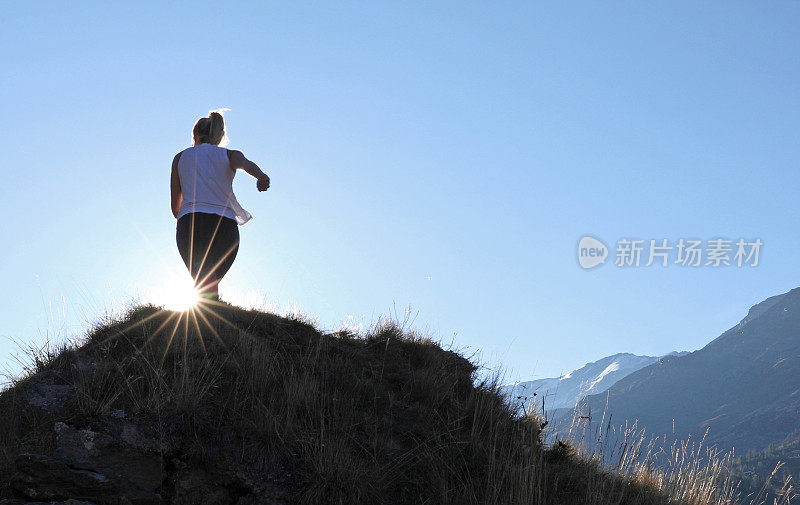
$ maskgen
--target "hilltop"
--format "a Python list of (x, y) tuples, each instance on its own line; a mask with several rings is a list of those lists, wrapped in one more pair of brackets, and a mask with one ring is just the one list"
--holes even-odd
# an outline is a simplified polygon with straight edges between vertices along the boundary
[(326, 334), (307, 321), (220, 304), (180, 314), (151, 306), (135, 307), (125, 317), (96, 326), (79, 344), (37, 357), (32, 371), (0, 394), (0, 504), (43, 503), (146, 504), (505, 504), (605, 504), (721, 503), (726, 494), (683, 474), (679, 482), (642, 470), (615, 474), (576, 454), (571, 446), (560, 442), (549, 448), (541, 442), (542, 424), (535, 418), (516, 418), (492, 382), (477, 380), (477, 366), (454, 351), (388, 322), (362, 335), (342, 331)]

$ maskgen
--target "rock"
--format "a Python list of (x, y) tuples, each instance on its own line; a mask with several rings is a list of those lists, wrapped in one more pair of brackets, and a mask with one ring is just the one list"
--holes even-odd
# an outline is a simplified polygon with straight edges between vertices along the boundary
[(161, 456), (149, 453), (108, 434), (97, 432), (87, 429), (77, 429), (64, 423), (55, 423), (56, 447), (52, 456), (33, 454), (21, 454), (16, 461), (17, 472), (12, 478), (11, 486), (17, 495), (33, 501), (52, 501), (71, 499), (89, 500), (98, 504), (131, 505), (161, 504), (161, 496), (157, 493), (163, 480)]
[(54, 424), (54, 429), (57, 435), (56, 457), (63, 460), (69, 461), (73, 464), (83, 464), (94, 457), (99, 456), (101, 450), (114, 444), (114, 439), (107, 435), (89, 430), (78, 430), (62, 422), (58, 422)]
[(199, 503), (210, 505), (217, 504), (225, 504), (232, 503), (234, 497), (226, 487), (215, 482), (214, 477), (202, 469), (194, 467), (187, 467), (176, 472), (173, 477), (174, 493), (171, 503), (175, 505), (193, 505)]
[(124, 419), (126, 416), (125, 411), (121, 409), (116, 409), (118, 410), (112, 410), (109, 414), (110, 417), (117, 419)]
[(290, 502), (288, 476), (278, 458), (267, 465), (273, 469), (265, 472), (262, 466), (257, 471), (248, 465), (242, 465), (226, 458), (217, 458), (215, 463), (201, 463), (190, 456), (184, 461), (174, 447), (168, 451), (165, 443), (151, 435), (147, 425), (135, 424), (131, 419), (105, 418), (97, 429), (80, 429), (63, 422), (54, 423), (55, 447), (52, 454), (21, 454), (16, 461), (16, 472), (11, 479), (10, 486), (18, 500), (4, 502), (0, 501), (0, 505), (24, 505), (50, 502), (54, 505), (154, 505), (168, 502), (175, 504), (197, 504), (275, 505)]
[(75, 498), (97, 500), (103, 503), (111, 503), (118, 494), (118, 490), (107, 477), (96, 472), (71, 468), (64, 462), (48, 456), (25, 453), (17, 457), (15, 462), (17, 471), (11, 478), (10, 486), (13, 491), (30, 500), (39, 501), (54, 501)]
[[(139, 449), (146, 446), (144, 439), (140, 437), (136, 444), (127, 444), (124, 437), (120, 440), (108, 435), (88, 430), (79, 430), (63, 423), (56, 423), (57, 437), (55, 455), (60, 460), (69, 462), (71, 466), (87, 470), (100, 470), (128, 490), (137, 490), (152, 492), (159, 488), (163, 479), (161, 457), (157, 454), (151, 454)], [(134, 440), (131, 435), (127, 440)]]
[(134, 423), (127, 422), (118, 427), (120, 439), (128, 445), (146, 452), (163, 453), (167, 451), (166, 444), (158, 442), (152, 438), (142, 435), (138, 427)]
[(54, 414), (59, 414), (65, 411), (66, 404), (70, 394), (74, 390), (74, 386), (42, 383), (37, 381), (30, 384), (26, 394), (26, 401), (33, 406)]
[(91, 502), (85, 501), (70, 499), (63, 501), (38, 502), (34, 502), (16, 499), (8, 499), (4, 500), (0, 500), (0, 505), (97, 505)]

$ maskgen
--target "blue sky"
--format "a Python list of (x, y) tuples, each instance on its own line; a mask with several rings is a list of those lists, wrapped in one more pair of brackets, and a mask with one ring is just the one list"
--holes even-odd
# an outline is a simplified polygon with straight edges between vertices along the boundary
[[(235, 188), (240, 201), (256, 218), (241, 228), (242, 244), (235, 265), (222, 284), (222, 295), (241, 299), (252, 292), (282, 310), (294, 306), (330, 330), (348, 321), (367, 325), (382, 315), (412, 309), (413, 326), (494, 368), (502, 365), (509, 380), (557, 375), (617, 351), (650, 354), (697, 349), (739, 321), (753, 303), (800, 285), (796, 194), (800, 188), (800, 90), (800, 2), (571, 2), (410, 2), (106, 3), (4, 3), (0, 29), (4, 129), (1, 274), (6, 288), (0, 308), (0, 362), (13, 374), (18, 343), (81, 336), (102, 314), (187, 277), (175, 246), (168, 187), (171, 157), (189, 145), (192, 124), (211, 109), (226, 107), (230, 146), (243, 151), (272, 177), (272, 189), (260, 195), (246, 174), (238, 173)], [(585, 271), (577, 265), (576, 242), (588, 233), (613, 246), (618, 239), (760, 238), (764, 244), (757, 268), (603, 267)]]

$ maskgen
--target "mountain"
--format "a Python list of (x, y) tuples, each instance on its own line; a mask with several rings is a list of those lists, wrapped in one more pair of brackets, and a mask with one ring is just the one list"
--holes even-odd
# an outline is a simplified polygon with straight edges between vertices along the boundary
[[(538, 414), (545, 410), (546, 418), (552, 418), (575, 407), (579, 401), (588, 395), (601, 393), (626, 376), (657, 361), (661, 358), (650, 356), (640, 356), (628, 353), (618, 353), (590, 363), (557, 378), (545, 378), (503, 386), (502, 391), (510, 403), (522, 410), (530, 410), (533, 406)], [(666, 356), (687, 354), (674, 352)]]
[(640, 469), (608, 471), (577, 453), (570, 444), (543, 445), (537, 419), (515, 417), (492, 383), (476, 379), (477, 366), (462, 356), (388, 322), (363, 335), (348, 332), (324, 333), (303, 320), (205, 302), (189, 312), (173, 312), (150, 306), (133, 308), (124, 318), (99, 325), (78, 345), (34, 356), (30, 372), (0, 394), (0, 505), (67, 504), (121, 505), (196, 504), (276, 505), (379, 504), (513, 504), (564, 505), (593, 504), (668, 505), (685, 495), (708, 497), (698, 504), (722, 503), (706, 475), (687, 480), (685, 472), (667, 477)]
[(638, 421), (638, 426), (654, 436), (664, 436), (667, 442), (692, 438), (699, 441), (708, 430), (707, 441), (723, 449), (735, 448), (737, 454), (763, 449), (795, 436), (800, 428), (800, 287), (783, 294), (771, 297), (752, 307), (742, 320), (700, 350), (681, 356), (668, 356), (621, 379), (603, 393), (587, 396), (576, 408), (575, 415), (585, 417), (589, 426), (603, 419), (617, 427)]

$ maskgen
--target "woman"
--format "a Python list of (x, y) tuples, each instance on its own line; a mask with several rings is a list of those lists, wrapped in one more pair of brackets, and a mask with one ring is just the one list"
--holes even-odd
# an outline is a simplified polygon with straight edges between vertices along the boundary
[(193, 146), (177, 154), (172, 162), (171, 185), (171, 210), (177, 220), (176, 239), (179, 252), (195, 282), (196, 288), (202, 299), (219, 301), (218, 284), (232, 265), (238, 251), (239, 241), (238, 227), (253, 217), (240, 206), (233, 192), (232, 183), (236, 170), (241, 169), (257, 179), (257, 190), (263, 192), (270, 187), (270, 179), (256, 164), (249, 160), (239, 151), (226, 149), (219, 146), (227, 143), (222, 111), (215, 111), (197, 121), (193, 129)]

